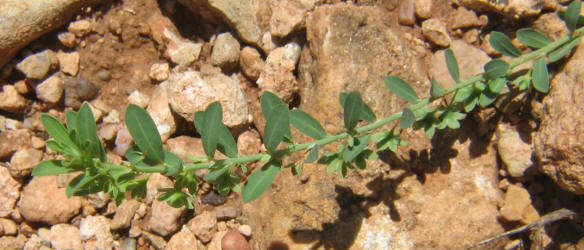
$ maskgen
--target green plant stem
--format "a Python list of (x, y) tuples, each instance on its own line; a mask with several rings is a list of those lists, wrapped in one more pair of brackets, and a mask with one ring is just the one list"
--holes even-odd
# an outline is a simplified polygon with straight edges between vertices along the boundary
[[(530, 61), (544, 56), (574, 39), (584, 34), (584, 26), (574, 32), (572, 36), (567, 36), (557, 40), (539, 49), (519, 57), (509, 62), (509, 72), (518, 66)], [(322, 146), (348, 137), (351, 134), (344, 132), (339, 134), (328, 136), (322, 139), (305, 143), (297, 144), (293, 144), (286, 148), (274, 152), (275, 155), (283, 155), (308, 149), (315, 145)], [(355, 134), (369, 133), (389, 123), (396, 121), (402, 117), (402, 111), (380, 119), (372, 123), (362, 126), (355, 129)], [(246, 163), (260, 160), (265, 157), (271, 156), (266, 153), (243, 156), (222, 160), (226, 166)], [(473, 83), (486, 80), (484, 74), (478, 74), (470, 77), (445, 90), (445, 96), (455, 92), (460, 89), (468, 86)], [(204, 168), (208, 168), (216, 164), (212, 161), (192, 164), (187, 164), (182, 168), (186, 171), (190, 171)], [(426, 98), (421, 100), (417, 103), (409, 107), (414, 112), (425, 107), (434, 100), (430, 98)], [(133, 167), (138, 171), (149, 172), (165, 172), (165, 167), (137, 167)]]

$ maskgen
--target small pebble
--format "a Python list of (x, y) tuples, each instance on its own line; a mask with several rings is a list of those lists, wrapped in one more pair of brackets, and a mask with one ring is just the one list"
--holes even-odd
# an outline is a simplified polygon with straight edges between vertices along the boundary
[(249, 238), (250, 237), (251, 237), (252, 232), (252, 228), (248, 225), (247, 225), (243, 224), (245, 225), (241, 225), (238, 227), (238, 231), (244, 236)]
[(231, 229), (224, 235), (221, 241), (221, 249), (224, 250), (246, 250), (251, 249), (251, 248), (245, 237), (236, 230), (235, 229)]
[(107, 81), (111, 80), (111, 75), (109, 71), (104, 69), (103, 69), (99, 71), (98, 71), (97, 75), (99, 79), (103, 81)]
[(226, 201), (227, 200), (225, 196), (222, 196), (218, 194), (214, 191), (212, 191), (206, 194), (201, 197), (201, 203), (204, 204), (208, 204), (212, 205), (217, 206), (224, 204)]
[(58, 40), (65, 46), (69, 48), (74, 48), (76, 44), (75, 36), (73, 33), (67, 32), (62, 32), (64, 33), (59, 33), (57, 36)]

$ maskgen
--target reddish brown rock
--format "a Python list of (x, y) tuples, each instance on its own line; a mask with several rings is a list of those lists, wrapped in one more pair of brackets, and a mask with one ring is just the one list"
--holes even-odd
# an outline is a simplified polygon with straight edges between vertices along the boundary
[(9, 170), (5, 167), (0, 164), (0, 217), (8, 217), (14, 210), (14, 206), (16, 202), (20, 196), (20, 190), (21, 184), (12, 177)]
[(67, 198), (64, 188), (59, 188), (57, 184), (57, 176), (44, 176), (42, 177), (33, 177), (31, 181), (24, 187), (21, 194), (21, 198), (18, 204), (19, 211), (26, 220), (32, 222), (40, 222), (47, 223), (52, 225), (66, 222), (72, 217), (79, 213), (81, 206), (81, 198), (77, 196)]
[(221, 246), (222, 250), (251, 250), (251, 248), (249, 244), (245, 238), (236, 230), (235, 229), (231, 229), (224, 235), (221, 241)]

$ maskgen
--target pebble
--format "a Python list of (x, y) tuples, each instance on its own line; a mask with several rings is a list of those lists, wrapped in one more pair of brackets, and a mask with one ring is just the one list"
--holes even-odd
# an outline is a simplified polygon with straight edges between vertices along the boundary
[(26, 82), (27, 81), (21, 80), (14, 83), (15, 90), (16, 89), (19, 94), (24, 95), (28, 94), (30, 91), (30, 89)]
[[(9, 112), (18, 112), (22, 110), (26, 107), (27, 102), (25, 98), (19, 94), (15, 87), (7, 84), (2, 86), (2, 92), (0, 92), (0, 109)], [(1, 151), (0, 154), (1, 156)]]
[(475, 27), (479, 27), (487, 23), (484, 23), (479, 19), (474, 11), (466, 9), (467, 8), (460, 6), (462, 7), (458, 7), (454, 15), (454, 17), (451, 26), (452, 29), (466, 28)]
[(117, 207), (115, 214), (111, 222), (111, 230), (115, 230), (127, 228), (131, 225), (131, 221), (135, 214), (137, 209), (139, 208), (141, 203), (135, 200), (128, 200), (123, 202), (120, 206)]
[(252, 228), (248, 225), (245, 224), (243, 225), (238, 226), (238, 231), (244, 236), (248, 238), (251, 237), (252, 233)]
[(0, 218), (0, 235), (16, 235), (18, 227), (16, 223), (13, 221), (9, 219), (4, 218)]
[(170, 72), (169, 64), (167, 63), (155, 63), (151, 66), (150, 70), (149, 77), (154, 80), (159, 81), (164, 81), (168, 79)]
[(145, 232), (144, 232), (141, 234), (145, 236), (145, 237), (155, 249), (160, 250), (165, 249), (167, 243), (164, 239), (163, 237), (151, 233)]
[(44, 51), (34, 54), (27, 56), (26, 58), (16, 65), (16, 68), (24, 74), (25, 74), (27, 78), (40, 80), (44, 78), (48, 73), (52, 69), (58, 65), (58, 59), (55, 52), (51, 50), (44, 50)]
[(171, 250), (194, 249), (199, 249), (197, 245), (200, 244), (197, 240), (193, 234), (187, 227), (183, 227), (180, 231), (172, 236), (168, 242), (168, 243), (165, 249)]
[(60, 76), (56, 73), (52, 75), (52, 76), (45, 80), (40, 84), (36, 86), (35, 90), (37, 97), (44, 102), (49, 103), (57, 103), (61, 98), (63, 94), (64, 87), (64, 82)]
[(448, 47), (451, 43), (451, 39), (448, 32), (443, 24), (439, 19), (435, 18), (431, 18), (422, 22), (422, 32), (425, 38), (426, 38), (433, 43), (440, 46), (444, 47)]
[(7, 130), (0, 133), (0, 159), (6, 159), (13, 155), (12, 154), (18, 150), (23, 149), (28, 149), (31, 145), (31, 141), (32, 133), (27, 129), (19, 129), (15, 130)]
[(524, 176), (533, 165), (532, 158), (532, 145), (523, 141), (520, 134), (516, 129), (504, 124), (500, 124), (497, 128), (497, 152), (505, 166), (509, 175), (516, 178)]
[(171, 61), (175, 63), (183, 66), (187, 66), (191, 64), (199, 58), (202, 47), (203, 47), (201, 43), (194, 43), (185, 39), (180, 37), (179, 35), (175, 34), (167, 29), (165, 29), (163, 33), (164, 38), (169, 41), (167, 45), (166, 54)]
[(77, 227), (67, 224), (58, 224), (51, 227), (50, 233), (50, 237), (51, 247), (55, 249), (70, 250), (79, 250), (83, 249), (83, 247), (79, 233), (79, 231)]
[(32, 149), (23, 149), (15, 152), (12, 157), (10, 161), (11, 170), (11, 174), (16, 178), (23, 178), (30, 174), (36, 165), (42, 160), (43, 152), (39, 150), (30, 148)]
[(432, 15), (432, 6), (433, 0), (414, 0), (414, 3), (415, 13), (417, 17), (424, 19), (430, 18)]
[(231, 229), (224, 235), (221, 241), (221, 249), (224, 250), (250, 250), (251, 248), (249, 244), (243, 235), (240, 234), (237, 230), (233, 229)]
[(398, 22), (403, 25), (413, 25), (415, 22), (414, 0), (403, 0), (405, 1), (400, 1), (399, 6), (399, 11)]
[(504, 205), (501, 207), (500, 212), (501, 216), (507, 221), (520, 221), (524, 224), (527, 224), (539, 219), (539, 215), (533, 206), (531, 200), (530, 195), (526, 189), (522, 187), (515, 185), (509, 185), (505, 194), (504, 201)]
[(88, 34), (91, 30), (91, 22), (87, 20), (78, 20), (80, 21), (75, 21), (70, 23), (68, 27), (68, 31), (73, 34), (77, 37), (81, 38)]
[(128, 102), (132, 104), (134, 104), (141, 107), (141, 108), (145, 108), (147, 106), (150, 101), (150, 97), (149, 97), (146, 95), (137, 90), (135, 90), (129, 95), (128, 100)]
[(77, 75), (79, 68), (80, 56), (78, 52), (64, 53), (66, 52), (59, 51), (57, 54), (58, 59), (61, 72), (62, 72), (71, 76), (73, 76)]
[(258, 79), (263, 68), (265, 64), (261, 57), (260, 53), (256, 49), (252, 47), (246, 46), (241, 50), (240, 55), (240, 59), (239, 61), (240, 67), (245, 76), (254, 81)]
[(214, 191), (212, 191), (202, 196), (201, 197), (201, 203), (204, 204), (209, 204), (214, 206), (218, 206), (224, 204), (227, 200), (227, 198), (218, 194)]
[(75, 36), (73, 33), (67, 32), (62, 32), (57, 35), (58, 40), (65, 46), (69, 48), (74, 48), (76, 44)]
[(97, 72), (97, 76), (100, 80), (104, 81), (108, 82), (107, 81), (111, 80), (111, 73), (107, 70), (103, 69)]
[(231, 34), (226, 32), (218, 35), (213, 47), (211, 57), (211, 63), (216, 66), (220, 67), (227, 70), (232, 70), (237, 64), (239, 59), (240, 47), (239, 43)]
[(115, 124), (120, 123), (120, 116), (119, 112), (115, 109), (112, 109), (107, 115), (107, 116), (103, 118), (103, 122), (106, 123)]
[(126, 238), (122, 241), (121, 246), (120, 246), (122, 250), (136, 250), (136, 239), (127, 237), (129, 238)]
[(226, 207), (218, 207), (216, 210), (216, 214), (217, 220), (228, 220), (233, 219), (238, 217), (240, 213), (239, 209), (236, 207), (228, 206), (224, 206)]

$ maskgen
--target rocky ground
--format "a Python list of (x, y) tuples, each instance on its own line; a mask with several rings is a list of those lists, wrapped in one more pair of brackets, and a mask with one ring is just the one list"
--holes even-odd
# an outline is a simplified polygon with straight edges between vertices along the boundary
[[(489, 46), (487, 34), (494, 30), (513, 35), (518, 28), (534, 27), (555, 40), (569, 32), (555, 12), (568, 2), (563, 0), (520, 0), (498, 1), (474, 0), (374, 0), (352, 1), (324, 0), (238, 0), (131, 0), (115, 1), (93, 0), (8, 0), (0, 2), (0, 205), (0, 249), (210, 249), (330, 249), (462, 249), (487, 238), (539, 220), (544, 214), (566, 207), (578, 214), (567, 220), (550, 223), (543, 232), (525, 232), (480, 247), (488, 249), (520, 249), (541, 244), (548, 249), (584, 249), (582, 220), (584, 185), (584, 49), (578, 48), (571, 57), (551, 65), (551, 92), (545, 96), (508, 90), (492, 107), (473, 112), (460, 130), (444, 130), (430, 140), (417, 130), (404, 133), (409, 145), (396, 152), (380, 152), (381, 159), (369, 162), (367, 170), (351, 172), (346, 179), (326, 173), (323, 166), (306, 164), (300, 179), (284, 170), (263, 197), (244, 205), (238, 193), (220, 197), (207, 183), (201, 183), (194, 210), (172, 207), (155, 199), (159, 188), (173, 186), (169, 178), (154, 173), (148, 181), (148, 196), (142, 200), (128, 200), (117, 207), (106, 193), (67, 198), (64, 187), (74, 175), (31, 177), (30, 172), (39, 161), (58, 157), (44, 145), (48, 137), (39, 119), (42, 112), (64, 119), (65, 110), (77, 110), (83, 101), (89, 102), (96, 117), (99, 136), (107, 146), (109, 159), (118, 163), (132, 142), (123, 120), (124, 108), (131, 103), (146, 108), (156, 123), (167, 149), (184, 158), (185, 154), (204, 156), (201, 141), (192, 124), (193, 114), (219, 99), (224, 109), (224, 121), (236, 138), (240, 154), (255, 154), (265, 150), (260, 139), (265, 125), (258, 102), (262, 90), (272, 91), (292, 106), (308, 112), (321, 122), (329, 134), (342, 131), (342, 116), (338, 94), (357, 89), (379, 117), (399, 111), (407, 104), (389, 92), (383, 84), (384, 76), (397, 75), (410, 82), (420, 96), (428, 96), (431, 76), (447, 87), (454, 85), (444, 63), (444, 48), (452, 48), (461, 67), (461, 79), (483, 71), (483, 64), (500, 55)], [(292, 132), (297, 141), (308, 140), (298, 133)]]

